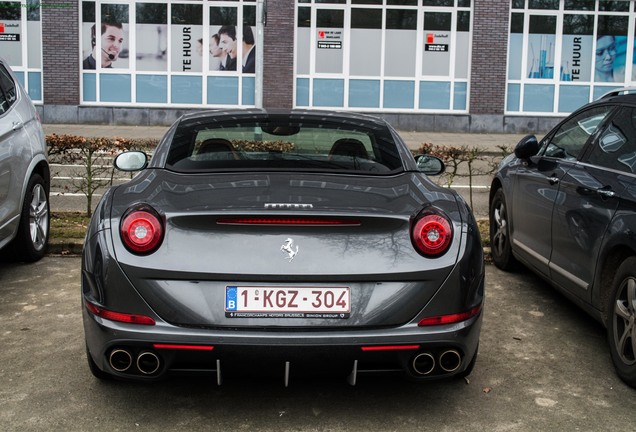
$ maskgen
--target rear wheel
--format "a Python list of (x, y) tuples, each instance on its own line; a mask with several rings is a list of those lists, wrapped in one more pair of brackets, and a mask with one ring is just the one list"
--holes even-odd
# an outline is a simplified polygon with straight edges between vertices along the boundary
[(617, 373), (622, 380), (632, 387), (636, 387), (636, 257), (630, 257), (621, 264), (614, 278), (608, 311), (608, 317), (607, 330), (611, 356)]
[(511, 270), (517, 262), (512, 254), (509, 226), (508, 211), (504, 194), (500, 187), (495, 193), (491, 202), (489, 213), (489, 222), (490, 242), (492, 258), (495, 265), (502, 270)]
[(27, 188), (27, 193), (23, 203), (18, 230), (15, 238), (12, 243), (12, 249), (15, 253), (16, 258), (22, 261), (31, 262), (37, 261), (43, 257), (46, 251), (49, 235), (50, 214), (49, 209), (49, 197), (43, 178), (38, 174), (33, 174), (30, 179)]

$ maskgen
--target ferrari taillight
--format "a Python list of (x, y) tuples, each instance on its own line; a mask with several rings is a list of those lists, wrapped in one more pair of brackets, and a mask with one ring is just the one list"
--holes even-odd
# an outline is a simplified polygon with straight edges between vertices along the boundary
[(416, 248), (422, 255), (432, 257), (440, 256), (447, 251), (451, 243), (453, 233), (451, 224), (447, 218), (441, 214), (433, 211), (427, 211), (420, 215), (413, 226), (412, 233), (413, 242)]
[(136, 254), (149, 254), (154, 252), (159, 246), (163, 238), (163, 225), (160, 217), (152, 208), (146, 207), (144, 208), (134, 209), (127, 214), (123, 219), (121, 225), (121, 237), (124, 244), (128, 250)]

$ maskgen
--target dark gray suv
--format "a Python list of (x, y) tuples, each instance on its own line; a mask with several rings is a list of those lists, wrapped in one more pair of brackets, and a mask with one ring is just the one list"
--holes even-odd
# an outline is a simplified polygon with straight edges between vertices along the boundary
[(559, 124), (539, 142), (534, 136), (527, 136), (518, 143), (514, 153), (502, 162), (492, 183), (490, 195), (490, 235), (493, 261), (497, 267), (508, 271), (519, 261), (547, 280), (569, 298), (606, 326), (612, 360), (619, 376), (632, 387), (636, 385), (636, 94), (629, 94), (636, 89), (621, 89), (609, 93), (600, 99), (581, 108)]
[(28, 96), (6, 62), (0, 58), (0, 249), (4, 249), (4, 253), (14, 259), (30, 262), (40, 259), (45, 254), (49, 233), (49, 198), (50, 176), (44, 133), (36, 110)]

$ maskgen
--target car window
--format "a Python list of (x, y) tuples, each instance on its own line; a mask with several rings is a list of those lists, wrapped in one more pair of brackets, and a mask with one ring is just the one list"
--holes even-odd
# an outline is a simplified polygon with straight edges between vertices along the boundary
[(226, 170), (260, 170), (293, 169), (317, 171), (350, 171), (368, 174), (387, 174), (403, 167), (397, 147), (388, 130), (345, 124), (306, 121), (274, 124), (266, 121), (246, 123), (183, 126), (177, 129), (168, 156), (167, 167), (179, 172)]
[(572, 160), (576, 160), (590, 137), (595, 133), (599, 126), (613, 108), (612, 106), (602, 106), (590, 109), (571, 118), (560, 126), (558, 130), (553, 134), (543, 144), (543, 153), (545, 156)]
[(632, 173), (636, 173), (636, 109), (629, 107), (622, 107), (606, 129), (602, 132), (585, 161), (607, 168)]
[(15, 85), (9, 73), (3, 65), (0, 65), (0, 115), (9, 110), (10, 106), (15, 102), (16, 98), (16, 90)]

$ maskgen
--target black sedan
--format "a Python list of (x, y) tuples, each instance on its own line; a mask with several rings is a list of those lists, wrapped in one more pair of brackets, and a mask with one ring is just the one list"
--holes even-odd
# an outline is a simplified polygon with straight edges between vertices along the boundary
[(427, 177), (444, 171), (441, 160), (425, 155), (414, 158), (403, 141), (386, 122), (369, 116), (311, 111), (238, 110), (201, 112), (184, 116), (171, 127), (149, 161), (143, 152), (122, 153), (114, 162), (119, 169), (141, 172), (128, 183), (111, 188), (100, 201), (88, 230), (83, 254), (82, 293), (83, 317), (89, 367), (96, 377), (153, 380), (172, 373), (210, 373), (219, 384), (230, 376), (277, 375), (286, 386), (290, 377), (316, 374), (343, 375), (353, 385), (361, 374), (398, 373), (417, 380), (469, 375), (476, 361), (484, 300), (483, 254), (476, 222), (466, 202), (452, 190), (439, 187)]
[(501, 269), (510, 269), (521, 262), (547, 280), (568, 297), (606, 326), (611, 356), (618, 375), (631, 386), (636, 385), (636, 95), (619, 89), (581, 108), (559, 124), (539, 142), (533, 135), (520, 140), (513, 154), (503, 161), (492, 183), (490, 195), (490, 236), (494, 263)]

